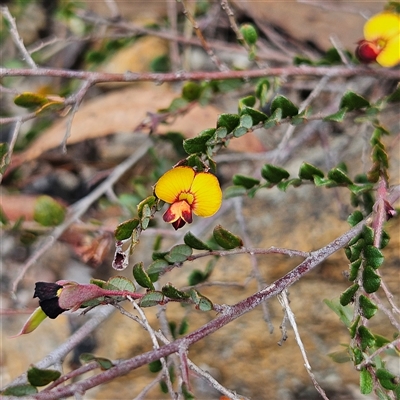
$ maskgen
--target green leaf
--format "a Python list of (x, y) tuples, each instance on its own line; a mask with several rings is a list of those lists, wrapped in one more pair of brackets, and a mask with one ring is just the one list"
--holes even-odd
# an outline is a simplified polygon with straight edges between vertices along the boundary
[(133, 282), (127, 278), (123, 276), (116, 276), (109, 278), (109, 279), (106, 284), (105, 289), (115, 290), (126, 291), (134, 293), (136, 290), (135, 286)]
[(349, 226), (353, 227), (363, 220), (364, 216), (363, 215), (359, 210), (356, 210), (348, 217), (347, 222), (351, 225)]
[(328, 355), (334, 362), (339, 363), (345, 363), (352, 360), (351, 359), (351, 358), (348, 352), (349, 351), (339, 351), (337, 352), (329, 353)]
[(32, 396), (38, 392), (37, 388), (31, 385), (27, 384), (20, 384), (22, 385), (11, 386), (5, 389), (1, 394), (5, 396), (14, 396), (19, 397), (28, 396)]
[(238, 174), (236, 175), (234, 175), (232, 180), (233, 180), (234, 185), (242, 186), (246, 188), (246, 189), (250, 189), (256, 185), (257, 185), (261, 184), (259, 180), (252, 177), (251, 177)]
[(140, 219), (141, 219), (145, 217), (149, 217), (151, 214), (151, 208), (155, 205), (157, 200), (155, 196), (149, 196), (140, 202), (137, 206), (138, 215)]
[(358, 272), (362, 263), (362, 261), (363, 260), (359, 259), (350, 264), (349, 266), (350, 270), (349, 279), (350, 281), (354, 281), (357, 277), (358, 276)]
[(282, 110), (281, 108), (277, 108), (271, 115), (268, 119), (264, 124), (264, 128), (267, 129), (268, 129), (275, 126), (279, 124), (282, 118)]
[(387, 100), (389, 103), (393, 103), (400, 102), (400, 83), (398, 83), (396, 88), (394, 92), (390, 95), (388, 96)]
[(372, 348), (375, 344), (375, 338), (373, 334), (371, 333), (369, 329), (362, 325), (358, 327), (358, 334), (360, 338), (360, 342), (362, 351), (365, 351), (367, 347)]
[(184, 243), (194, 249), (199, 250), (206, 250), (211, 251), (212, 249), (205, 243), (199, 239), (189, 231), (185, 234), (184, 239)]
[(276, 184), (280, 182), (284, 179), (286, 179), (290, 176), (289, 172), (282, 168), (269, 164), (265, 164), (262, 168), (261, 173), (262, 177), (268, 181), (272, 183)]
[(136, 218), (125, 221), (118, 225), (114, 232), (114, 233), (116, 240), (125, 240), (131, 237), (132, 234), (134, 229), (135, 229), (139, 226), (140, 222), (139, 218)]
[(245, 106), (250, 107), (254, 107), (254, 106), (256, 102), (256, 98), (255, 97), (250, 95), (251, 96), (249, 96), (239, 99), (239, 110), (240, 110)]
[(158, 291), (151, 291), (153, 292), (149, 292), (146, 294), (141, 298), (139, 303), (141, 307), (151, 307), (159, 304), (163, 302), (164, 300), (164, 294)]
[(381, 278), (376, 273), (374, 269), (369, 265), (368, 265), (364, 267), (362, 276), (363, 278), (363, 286), (364, 290), (368, 293), (372, 293), (376, 292), (379, 288), (381, 283)]
[(256, 44), (258, 37), (257, 31), (253, 25), (249, 23), (245, 23), (247, 24), (242, 24), (239, 29), (246, 43), (251, 46)]
[(313, 165), (306, 162), (303, 162), (299, 170), (299, 174), (298, 174), (300, 179), (309, 180), (313, 181), (314, 180), (314, 176), (318, 176), (324, 179), (324, 175), (323, 171)]
[(369, 184), (359, 185), (352, 184), (347, 186), (350, 191), (356, 195), (358, 195), (369, 192), (372, 190), (373, 190), (374, 186), (373, 184)]
[(195, 82), (188, 82), (186, 83), (185, 83), (182, 89), (182, 97), (189, 102), (191, 102), (199, 99), (202, 91), (202, 86)]
[(354, 301), (354, 297), (356, 293), (359, 288), (359, 286), (358, 284), (354, 284), (343, 292), (340, 297), (340, 304), (343, 306), (345, 306)]
[(352, 111), (357, 109), (361, 109), (370, 106), (370, 103), (363, 97), (359, 95), (352, 91), (347, 91), (342, 97), (340, 103), (339, 109), (347, 108), (348, 111)]
[(82, 364), (91, 363), (89, 362), (95, 361), (103, 371), (110, 369), (114, 366), (114, 365), (111, 360), (101, 357), (96, 357), (95, 355), (88, 353), (84, 353), (80, 354), (79, 359)]
[(256, 85), (255, 92), (255, 93), (257, 97), (260, 101), (260, 106), (262, 107), (267, 103), (268, 99), (268, 92), (270, 88), (270, 84), (268, 79), (266, 78), (260, 78)]
[(211, 311), (214, 307), (212, 302), (211, 301), (211, 300), (204, 296), (199, 293), (198, 294), (200, 298), (200, 301), (197, 303), (196, 308), (201, 311), (208, 312), (206, 311)]
[(228, 133), (232, 132), (235, 128), (239, 125), (240, 119), (239, 115), (235, 114), (231, 114), (223, 113), (225, 114), (220, 114), (217, 121), (217, 128), (224, 127), (226, 128)]
[(381, 249), (385, 248), (388, 244), (390, 240), (390, 235), (386, 232), (388, 231), (383, 230), (382, 233), (381, 238), (380, 249)]
[(360, 393), (366, 395), (371, 393), (373, 389), (373, 378), (370, 373), (369, 371), (364, 368), (360, 371)]
[(66, 212), (65, 207), (60, 204), (55, 200), (49, 196), (45, 195), (38, 197), (35, 203), (34, 210), (34, 220), (40, 224), (44, 226), (53, 226), (61, 224), (64, 220)]
[(232, 249), (243, 246), (243, 242), (241, 238), (238, 236), (225, 229), (220, 225), (218, 225), (214, 228), (213, 232), (213, 236), (218, 245), (225, 249)]
[(54, 381), (59, 378), (61, 375), (60, 371), (49, 369), (39, 369), (35, 367), (32, 367), (28, 369), (27, 374), (27, 378), (29, 382), (32, 386), (44, 386)]
[(316, 175), (314, 175), (314, 178), (313, 178), (315, 186), (320, 187), (324, 186), (329, 187), (337, 186), (336, 182), (333, 181), (329, 179), (321, 178), (320, 176)]
[(227, 187), (224, 191), (224, 198), (226, 199), (235, 197), (239, 197), (245, 195), (246, 195), (247, 191), (245, 187), (241, 186), (238, 186), (234, 185), (236, 186), (231, 186)]
[(357, 327), (359, 326), (359, 323), (361, 319), (360, 315), (357, 315), (357, 316), (350, 326), (348, 327), (349, 329), (350, 336), (353, 340), (355, 336), (357, 331)]
[(216, 130), (215, 128), (208, 128), (210, 129), (203, 130), (198, 136), (193, 138), (187, 139), (183, 142), (183, 147), (185, 151), (189, 154), (200, 153), (206, 153), (207, 147), (207, 142), (214, 134)]
[(343, 122), (344, 119), (347, 111), (347, 108), (344, 108), (340, 109), (335, 113), (329, 115), (323, 118), (323, 121), (330, 121), (339, 122)]
[(51, 101), (49, 99), (43, 96), (36, 93), (29, 92), (25, 92), (18, 95), (14, 98), (14, 103), (18, 106), (26, 108), (31, 108), (40, 107), (46, 104)]
[(273, 100), (271, 104), (271, 112), (274, 113), (277, 109), (281, 109), (282, 111), (282, 118), (291, 117), (292, 117), (298, 114), (298, 107), (294, 105), (291, 101), (284, 96), (282, 95), (277, 95)]
[(137, 283), (141, 286), (147, 289), (154, 290), (155, 290), (154, 286), (150, 278), (147, 273), (144, 269), (143, 266), (143, 262), (138, 262), (140, 263), (135, 264), (133, 268), (133, 275)]
[(183, 397), (184, 400), (194, 400), (196, 399), (195, 395), (191, 392), (189, 388), (188, 388), (186, 383), (182, 383), (181, 387), (182, 391)]
[(252, 124), (255, 125), (268, 119), (268, 116), (264, 113), (251, 107), (243, 106), (240, 112), (242, 117), (242, 115), (249, 115), (252, 119)]
[(238, 127), (234, 129), (233, 134), (233, 136), (237, 138), (242, 136), (246, 134), (248, 132), (248, 128), (242, 126), (238, 126)]
[(353, 348), (352, 350), (354, 357), (354, 364), (356, 365), (360, 364), (363, 360), (364, 359), (363, 352), (358, 348)]
[[(149, 276), (155, 274), (164, 273), (166, 269), (170, 268), (170, 265), (166, 260), (162, 259), (156, 259), (147, 269), (147, 271), (146, 271)], [(152, 280), (154, 283), (153, 279)]]
[[(253, 125), (253, 121), (251, 116), (247, 114), (244, 114), (240, 116), (240, 126), (246, 128), (246, 129), (250, 129)], [(235, 137), (235, 134), (234, 135)]]
[(338, 300), (330, 300), (324, 299), (324, 303), (333, 311), (337, 314), (346, 327), (350, 327), (352, 323), (353, 314), (353, 310), (352, 307), (346, 306), (342, 306), (339, 302)]
[(173, 286), (170, 284), (168, 284), (162, 287), (162, 292), (165, 296), (170, 298), (173, 299), (182, 300), (190, 298), (190, 295), (184, 292), (177, 289)]
[(189, 324), (187, 319), (186, 317), (182, 319), (179, 329), (178, 334), (180, 335), (184, 335), (188, 332), (189, 328)]
[(343, 184), (346, 185), (354, 183), (351, 180), (342, 169), (338, 168), (332, 168), (328, 173), (328, 178), (334, 181), (339, 184)]
[(383, 388), (387, 389), (388, 390), (395, 390), (398, 385), (398, 377), (397, 377), (387, 370), (383, 368), (381, 368), (376, 370), (376, 376), (378, 379)]
[(185, 244), (180, 244), (182, 245), (177, 245), (171, 248), (171, 249), (168, 254), (164, 257), (169, 263), (178, 263), (183, 262), (187, 260), (189, 256), (191, 256), (193, 252), (192, 248)]
[(156, 360), (152, 362), (148, 364), (148, 365), (150, 372), (155, 373), (160, 372), (162, 369), (162, 364), (160, 360)]
[(277, 185), (278, 189), (283, 190), (281, 191), (286, 191), (289, 186), (291, 186), (298, 187), (302, 185), (302, 180), (297, 178), (293, 178), (288, 180), (279, 182)]
[(361, 312), (364, 317), (368, 319), (372, 318), (376, 313), (378, 309), (378, 308), (370, 299), (363, 295), (361, 295), (359, 299), (359, 301)]
[(364, 256), (368, 265), (375, 269), (379, 268), (382, 264), (384, 260), (384, 257), (381, 251), (377, 248), (371, 245), (369, 245), (364, 248)]
[(196, 269), (197, 270), (192, 271), (188, 278), (188, 282), (190, 286), (194, 286), (205, 281), (207, 278), (205, 274), (201, 271)]

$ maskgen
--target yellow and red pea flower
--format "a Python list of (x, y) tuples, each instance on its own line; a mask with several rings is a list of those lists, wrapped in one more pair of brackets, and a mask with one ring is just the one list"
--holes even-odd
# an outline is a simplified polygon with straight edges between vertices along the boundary
[(389, 11), (385, 11), (371, 17), (364, 26), (364, 40), (359, 41), (356, 51), (356, 55), (359, 60), (364, 63), (370, 63), (375, 61), (384, 67), (392, 67), (398, 65), (400, 62), (400, 15)]
[(209, 217), (215, 214), (220, 208), (222, 201), (222, 192), (218, 180), (215, 175), (208, 172), (196, 172), (193, 168), (186, 166), (180, 166), (167, 171), (158, 181), (155, 186), (155, 195), (165, 202), (171, 205), (164, 214), (163, 218), (165, 222), (171, 223), (176, 230), (182, 227), (187, 223), (192, 223), (192, 213), (198, 216), (205, 217)]

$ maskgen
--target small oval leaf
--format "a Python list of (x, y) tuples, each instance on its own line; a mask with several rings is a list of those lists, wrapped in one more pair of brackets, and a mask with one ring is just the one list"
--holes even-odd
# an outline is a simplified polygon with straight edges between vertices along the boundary
[(364, 290), (368, 293), (372, 293), (376, 292), (379, 288), (381, 283), (381, 278), (376, 273), (374, 269), (369, 265), (368, 265), (364, 267), (362, 276), (363, 280), (363, 286)]
[(268, 181), (274, 184), (276, 184), (280, 182), (285, 179), (289, 178), (290, 175), (289, 172), (282, 168), (269, 164), (265, 164), (262, 168), (261, 173), (262, 177)]
[(352, 181), (342, 169), (338, 168), (332, 168), (328, 173), (328, 178), (334, 181), (339, 184), (348, 185), (353, 183)]
[(147, 273), (144, 269), (143, 266), (143, 262), (142, 262), (135, 264), (133, 268), (133, 275), (137, 283), (141, 286), (147, 289), (154, 290), (155, 290), (154, 286), (150, 278)]
[(34, 212), (34, 220), (40, 224), (44, 226), (55, 226), (60, 224), (64, 221), (66, 210), (63, 206), (51, 197), (46, 195), (38, 197), (35, 203)]
[(282, 95), (277, 95), (273, 100), (271, 104), (271, 112), (274, 113), (277, 109), (281, 109), (282, 111), (282, 118), (290, 117), (294, 116), (298, 114), (298, 107), (293, 104), (289, 99)]
[(359, 299), (359, 301), (361, 312), (364, 317), (368, 319), (372, 318), (376, 313), (378, 309), (378, 308), (370, 299), (363, 295), (361, 295)]
[(252, 177), (251, 177), (238, 174), (233, 176), (232, 180), (234, 184), (235, 185), (242, 186), (246, 188), (246, 189), (250, 189), (254, 187), (255, 186), (260, 184), (260, 182), (259, 180)]
[(182, 245), (177, 245), (171, 248), (171, 249), (168, 254), (164, 257), (169, 263), (178, 263), (186, 261), (189, 256), (191, 256), (193, 251), (192, 248), (185, 244), (180, 244)]
[(227, 129), (227, 133), (229, 133), (233, 131), (239, 124), (240, 119), (239, 115), (235, 114), (220, 114), (217, 121), (217, 128), (224, 127)]
[(350, 111), (363, 108), (370, 106), (370, 103), (363, 97), (351, 91), (347, 91), (342, 97), (341, 99), (339, 108), (341, 109), (345, 108), (349, 111)]
[(314, 176), (318, 176), (324, 179), (324, 175), (323, 171), (313, 165), (306, 162), (304, 162), (300, 167), (299, 171), (299, 175), (298, 173), (300, 179), (309, 180), (313, 181), (314, 180)]
[(168, 284), (162, 287), (162, 292), (165, 296), (170, 298), (173, 299), (182, 300), (190, 298), (190, 295), (184, 292), (177, 289), (173, 286), (170, 284)]
[(39, 369), (35, 367), (32, 367), (28, 369), (27, 373), (27, 377), (30, 384), (34, 386), (45, 386), (59, 378), (61, 375), (60, 371), (49, 369)]
[(136, 218), (125, 221), (118, 225), (114, 232), (114, 237), (115, 235), (116, 240), (125, 240), (131, 237), (132, 235), (133, 230), (137, 228), (139, 226), (140, 222), (139, 218)]
[(141, 307), (151, 307), (159, 304), (163, 302), (164, 300), (164, 294), (158, 291), (153, 291), (144, 295), (139, 302)]
[(241, 238), (240, 237), (235, 235), (229, 231), (225, 229), (220, 225), (219, 225), (214, 228), (213, 234), (214, 238), (218, 245), (225, 249), (232, 249), (243, 246), (243, 242)]
[(369, 371), (364, 368), (360, 371), (360, 393), (366, 395), (371, 393), (373, 389), (373, 379)]
[(184, 243), (194, 249), (199, 250), (206, 250), (211, 251), (212, 249), (207, 244), (203, 242), (195, 236), (190, 232), (190, 231), (186, 233), (184, 237)]
[(371, 267), (375, 269), (379, 268), (382, 264), (384, 260), (384, 257), (381, 251), (377, 248), (371, 245), (369, 245), (364, 248), (364, 256), (367, 262)]
[(356, 293), (359, 288), (359, 284), (355, 284), (353, 285), (341, 294), (340, 299), (340, 304), (343, 306), (345, 306), (354, 301), (354, 297)]

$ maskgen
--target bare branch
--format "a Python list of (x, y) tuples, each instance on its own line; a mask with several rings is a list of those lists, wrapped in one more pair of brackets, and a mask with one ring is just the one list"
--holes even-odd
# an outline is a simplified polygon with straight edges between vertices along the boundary
[(23, 42), (23, 41), (18, 32), (15, 20), (12, 16), (7, 6), (1, 6), (0, 9), (4, 17), (10, 25), (9, 31), (13, 40), (15, 44), (18, 48), (24, 59), (29, 66), (34, 69), (38, 68), (36, 64), (27, 50)]
[(284, 308), (285, 312), (290, 323), (294, 331), (295, 338), (298, 345), (300, 349), (305, 365), (307, 371), (316, 389), (321, 395), (324, 400), (329, 400), (325, 392), (319, 384), (316, 379), (312, 371), (311, 366), (309, 363), (307, 355), (296, 324), (295, 317), (290, 307), (286, 289), (278, 295), (278, 299)]
[(182, 71), (169, 73), (137, 73), (128, 71), (125, 73), (109, 73), (48, 68), (26, 69), (20, 69), (0, 68), (0, 77), (22, 76), (39, 77), (57, 77), (70, 79), (91, 80), (93, 84), (107, 82), (142, 82), (147, 81), (159, 84), (165, 82), (173, 82), (210, 80), (233, 79), (242, 79), (246, 80), (254, 78), (273, 76), (323, 76), (347, 78), (357, 76), (370, 76), (378, 78), (396, 79), (400, 79), (400, 71), (395, 69), (373, 68), (362, 66), (353, 67), (335, 66), (326, 67), (322, 66), (291, 66), (287, 67), (277, 67), (256, 69), (252, 70), (230, 71), (216, 71), (210, 72), (204, 71), (196, 72), (186, 72)]

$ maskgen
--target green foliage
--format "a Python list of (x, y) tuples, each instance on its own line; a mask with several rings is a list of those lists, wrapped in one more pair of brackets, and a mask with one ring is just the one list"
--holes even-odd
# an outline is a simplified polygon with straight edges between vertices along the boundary
[(44, 195), (37, 198), (35, 205), (34, 214), (34, 220), (40, 224), (44, 226), (53, 226), (61, 224), (64, 220), (66, 212), (65, 208), (59, 203), (55, 200), (49, 196)]
[(45, 386), (53, 381), (57, 379), (62, 375), (59, 371), (48, 369), (39, 369), (35, 367), (31, 367), (28, 371), (27, 373), (27, 377), (29, 382), (32, 386)]
[(218, 225), (214, 228), (213, 235), (215, 240), (218, 244), (220, 246), (225, 249), (232, 249), (243, 246), (243, 242), (241, 238), (227, 230), (220, 225)]
[(112, 361), (108, 359), (101, 357), (94, 356), (93, 354), (87, 353), (81, 353), (79, 357), (80, 362), (83, 364), (89, 363), (94, 361), (95, 362), (99, 365), (100, 369), (104, 371), (109, 369), (113, 367), (114, 365)]

